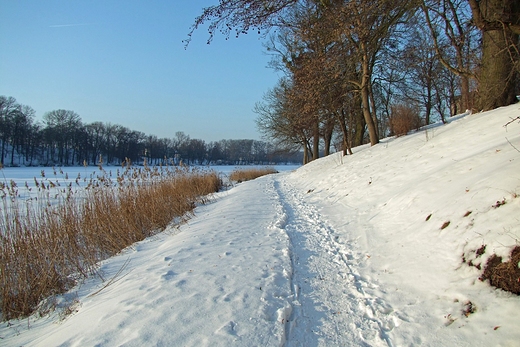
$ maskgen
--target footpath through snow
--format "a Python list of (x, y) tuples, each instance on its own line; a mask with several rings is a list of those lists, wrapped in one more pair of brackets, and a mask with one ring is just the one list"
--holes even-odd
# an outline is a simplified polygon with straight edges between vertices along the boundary
[(105, 279), (93, 278), (65, 295), (54, 298), (57, 309), (51, 315), (1, 323), (0, 344), (5, 346), (388, 346), (520, 346), (519, 296), (495, 289), (478, 279), (487, 260), (495, 253), (507, 261), (511, 248), (520, 245), (520, 151), (520, 124), (503, 125), (520, 114), (520, 106), (515, 105), (492, 112), (454, 118), (450, 124), (430, 128), (405, 137), (387, 139), (377, 146), (356, 148), (353, 156), (332, 155), (309, 164), (293, 172), (265, 176), (217, 194), (208, 205), (197, 207), (194, 219), (137, 244), (101, 264), (100, 270)]

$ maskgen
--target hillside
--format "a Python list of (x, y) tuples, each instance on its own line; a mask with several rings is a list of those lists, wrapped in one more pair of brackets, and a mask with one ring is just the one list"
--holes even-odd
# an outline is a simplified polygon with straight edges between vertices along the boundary
[[(479, 280), (489, 259), (498, 256), (508, 262), (512, 250), (520, 245), (520, 125), (518, 120), (503, 126), (520, 115), (520, 104), (490, 112), (453, 117), (447, 125), (435, 125), (404, 137), (384, 139), (378, 146), (355, 148), (352, 156), (333, 155), (314, 161), (293, 172), (265, 176), (214, 195), (212, 203), (197, 208), (194, 217), (185, 224), (170, 228), (160, 235), (139, 243), (99, 266), (105, 282), (93, 277), (66, 295), (56, 297), (52, 302), (56, 309), (46, 316), (2, 323), (0, 331), (3, 346), (51, 346), (144, 346), (473, 346), (518, 346), (520, 332), (518, 328), (519, 296), (490, 286), (489, 280)], [(508, 273), (516, 276), (519, 264), (513, 264)]]

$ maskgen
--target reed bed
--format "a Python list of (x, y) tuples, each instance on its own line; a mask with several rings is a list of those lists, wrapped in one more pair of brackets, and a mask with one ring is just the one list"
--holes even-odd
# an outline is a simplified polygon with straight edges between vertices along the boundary
[(168, 167), (154, 167), (132, 168), (128, 166), (117, 170), (115, 175), (100, 168), (100, 175), (90, 179), (83, 188), (72, 190), (72, 183), (66, 184), (61, 188), (52, 190), (48, 180), (35, 180), (35, 191), (30, 198), (21, 199), (16, 184), (5, 182), (0, 187), (3, 208), (0, 214), (0, 301), (1, 319), (6, 320), (26, 316), (36, 312), (42, 300), (67, 291), (80, 280), (96, 272), (98, 262), (116, 254), (132, 244), (161, 231), (176, 219), (188, 217), (197, 204), (206, 202), (209, 194), (216, 192), (221, 188), (222, 182), (217, 172)]
[(230, 175), (229, 178), (230, 181), (239, 183), (242, 182), (255, 179), (262, 176), (269, 174), (278, 173), (273, 167), (265, 167), (263, 168), (257, 168), (237, 169), (233, 170)]

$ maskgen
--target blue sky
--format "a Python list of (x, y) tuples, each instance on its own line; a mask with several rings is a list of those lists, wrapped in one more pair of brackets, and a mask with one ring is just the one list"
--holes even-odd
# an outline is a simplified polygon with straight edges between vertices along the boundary
[(270, 58), (265, 52), (261, 37), (254, 32), (227, 40), (218, 34), (210, 45), (206, 44), (208, 36), (206, 28), (197, 29), (186, 51), (183, 43), (196, 16), (200, 14), (203, 7), (217, 4), (219, 0), (124, 0), (96, 0), (86, 1), (64, 0), (0, 0), (0, 95), (15, 97), (19, 103), (33, 107), (36, 111), (36, 119), (41, 120), (44, 113), (58, 109), (72, 110), (80, 115), (84, 123), (96, 121), (108, 122), (162, 137), (173, 137), (176, 131), (183, 131), (191, 137), (211, 141), (223, 139), (260, 139), (254, 121), (256, 116), (252, 111), (255, 103), (262, 100), (263, 94), (277, 83), (278, 75), (266, 66)]

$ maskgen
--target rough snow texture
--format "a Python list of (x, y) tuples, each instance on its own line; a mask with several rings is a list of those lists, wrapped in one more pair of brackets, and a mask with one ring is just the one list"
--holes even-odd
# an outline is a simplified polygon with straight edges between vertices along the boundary
[[(100, 269), (106, 281), (93, 278), (66, 295), (56, 298), (57, 308), (51, 315), (1, 323), (0, 344), (9, 346), (339, 346), (518, 346), (520, 339), (518, 320), (520, 297), (493, 288), (478, 279), (488, 258), (494, 253), (507, 260), (512, 247), (520, 244), (520, 151), (520, 125), (517, 121), (503, 128), (510, 119), (520, 115), (520, 106), (514, 105), (491, 112), (455, 118), (447, 125), (432, 127), (404, 137), (386, 139), (376, 146), (355, 148), (352, 156), (333, 155), (313, 162), (293, 172), (266, 176), (215, 195), (213, 203), (196, 209), (196, 216), (187, 223), (139, 243), (102, 264)], [(485, 254), (475, 252), (486, 244)]]

